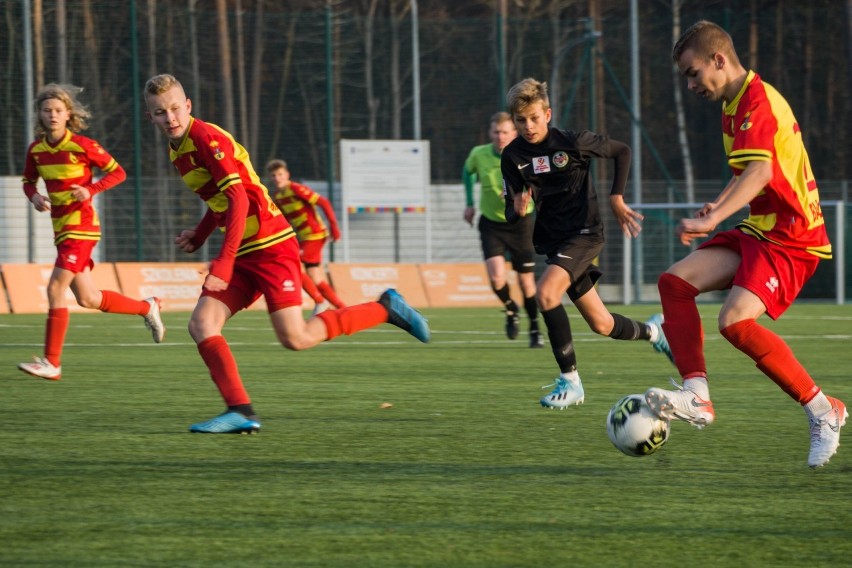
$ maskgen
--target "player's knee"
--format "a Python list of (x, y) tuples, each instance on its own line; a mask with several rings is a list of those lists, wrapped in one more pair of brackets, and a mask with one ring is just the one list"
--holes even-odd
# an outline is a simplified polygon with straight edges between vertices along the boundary
[(221, 326), (217, 326), (212, 320), (198, 316), (193, 314), (188, 323), (187, 328), (190, 335), (196, 343), (199, 343), (206, 338), (217, 335), (221, 335)]
[(613, 323), (611, 319), (599, 318), (593, 318), (587, 321), (590, 328), (594, 333), (604, 336), (608, 336), (612, 331), (613, 327)]
[(562, 293), (550, 289), (545, 287), (539, 287), (536, 291), (536, 301), (540, 310), (549, 310), (561, 305), (561, 301)]
[(101, 305), (101, 294), (80, 294), (75, 296), (78, 306), (88, 309), (99, 309)]
[(278, 339), (282, 346), (288, 350), (297, 351), (305, 350), (313, 346), (315, 343), (305, 336), (296, 336), (292, 334), (287, 334), (285, 335), (279, 334)]

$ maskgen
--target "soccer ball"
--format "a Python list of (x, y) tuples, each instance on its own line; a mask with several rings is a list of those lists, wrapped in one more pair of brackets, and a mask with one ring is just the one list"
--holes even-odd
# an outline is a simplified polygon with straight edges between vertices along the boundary
[(641, 394), (631, 394), (620, 399), (610, 410), (607, 419), (607, 433), (614, 446), (622, 452), (631, 456), (644, 456), (654, 453), (662, 447), (668, 438), (669, 430), (669, 421), (660, 418), (653, 413)]

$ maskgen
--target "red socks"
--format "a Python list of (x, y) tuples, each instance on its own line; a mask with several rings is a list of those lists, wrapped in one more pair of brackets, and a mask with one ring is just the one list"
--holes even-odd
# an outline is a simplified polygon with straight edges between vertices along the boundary
[(673, 354), (678, 371), (684, 379), (700, 376), (706, 378), (706, 364), (703, 351), (704, 333), (695, 299), (699, 293), (695, 287), (679, 277), (668, 273), (663, 273), (658, 280), (658, 284), (664, 316), (663, 329)]
[(44, 356), (54, 367), (59, 367), (65, 338), (69, 323), (69, 312), (67, 308), (55, 308), (48, 311), (45, 333), (45, 343)]
[(320, 292), (315, 284), (304, 270), (301, 274), (302, 286), (303, 290), (310, 296), (313, 301), (317, 304), (321, 303), (324, 299), (323, 294)]
[(242, 383), (236, 363), (231, 351), (224, 337), (220, 335), (210, 337), (200, 342), (197, 347), (200, 354), (209, 371), (211, 376), (227, 406), (246, 405), (251, 403), (250, 399)]
[(99, 310), (103, 312), (119, 314), (126, 314), (143, 316), (148, 314), (150, 308), (150, 304), (143, 300), (136, 300), (110, 290), (101, 290), (102, 298)]
[(339, 298), (334, 290), (328, 282), (323, 281), (316, 285), (316, 286), (322, 295), (326, 299), (336, 308), (340, 309), (345, 307), (345, 303)]
[(368, 302), (335, 310), (328, 310), (314, 316), (323, 320), (327, 329), (327, 341), (341, 335), (350, 335), (376, 326), (387, 322), (388, 314), (386, 309), (377, 302)]
[(814, 398), (820, 390), (808, 373), (798, 361), (785, 341), (768, 329), (760, 325), (754, 319), (746, 319), (731, 325), (721, 330), (721, 334), (735, 347), (746, 354), (756, 362), (756, 366), (790, 396), (801, 404), (805, 404)]

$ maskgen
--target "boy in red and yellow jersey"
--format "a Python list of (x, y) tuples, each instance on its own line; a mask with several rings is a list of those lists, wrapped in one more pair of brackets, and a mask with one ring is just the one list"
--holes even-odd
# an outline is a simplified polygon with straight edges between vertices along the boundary
[[(346, 307), (325, 278), (322, 263), (322, 250), (329, 236), (336, 242), (341, 238), (336, 217), (330, 201), (305, 185), (292, 181), (290, 172), (285, 161), (277, 159), (269, 162), (266, 168), (274, 187), (273, 199), (296, 232), (300, 245), (301, 260), (304, 266), (302, 274), (302, 286), (315, 303), (314, 314), (324, 311), (330, 304), (337, 308)], [(329, 224), (328, 228), (320, 217), (317, 207), (322, 209)]]
[(343, 334), (349, 335), (387, 322), (402, 328), (424, 343), (429, 341), (431, 333), (425, 319), (394, 290), (386, 290), (378, 300), (337, 310), (327, 310), (306, 321), (301, 312), (301, 266), (295, 233), (260, 181), (245, 149), (225, 130), (191, 116), (191, 103), (177, 79), (171, 75), (161, 74), (148, 79), (144, 91), (148, 118), (168, 137), (170, 158), (186, 185), (208, 205), (207, 212), (195, 229), (183, 230), (175, 239), (176, 245), (189, 254), (197, 250), (216, 227), (224, 232), (224, 241), (205, 278), (200, 297), (189, 322), (189, 331), (227, 407), (224, 413), (190, 427), (190, 431), (204, 433), (251, 433), (260, 430), (260, 424), (240, 376), (234, 357), (222, 333), (225, 323), (240, 310), (249, 306), (263, 294), (266, 301), (272, 324), (279, 342), (286, 348), (294, 350), (306, 349)]
[(813, 468), (826, 464), (839, 446), (839, 433), (848, 415), (844, 403), (823, 393), (782, 338), (756, 322), (763, 313), (775, 320), (783, 314), (815, 271), (821, 258), (831, 258), (831, 247), (820, 208), (819, 195), (797, 121), (785, 99), (754, 72), (746, 70), (739, 61), (730, 36), (719, 25), (703, 20), (686, 30), (673, 49), (673, 60), (686, 80), (688, 88), (709, 101), (722, 101), (722, 124), (724, 145), (733, 176), (716, 200), (705, 205), (692, 219), (682, 219), (676, 231), (684, 245), (709, 234), (723, 221), (747, 205), (751, 212), (735, 229), (719, 233), (669, 269), (658, 279), (665, 320), (664, 329), (684, 385), (678, 392), (652, 388), (645, 393), (649, 404), (663, 419), (679, 418), (701, 428), (716, 418), (709, 394), (703, 347), (703, 330), (694, 298), (703, 292), (730, 288), (718, 318), (720, 333), (734, 346), (754, 360), (758, 368), (803, 407), (809, 420), (811, 441), (808, 463)]
[[(157, 344), (162, 341), (165, 331), (160, 315), (160, 299), (135, 300), (109, 290), (98, 290), (91, 276), (94, 265), (90, 255), (101, 237), (99, 217), (92, 204), (92, 197), (121, 183), (126, 177), (125, 171), (97, 142), (77, 133), (86, 128), (90, 112), (75, 98), (80, 88), (68, 85), (48, 84), (36, 96), (36, 140), (28, 147), (23, 178), (23, 191), (38, 212), (50, 211), (58, 254), (47, 288), (49, 309), (46, 328), (44, 356), (18, 365), (19, 369), (31, 375), (51, 380), (59, 380), (61, 376), (61, 355), (69, 320), (65, 291), (70, 287), (80, 306), (105, 312), (143, 316)], [(47, 190), (47, 196), (40, 194), (36, 185), (39, 178), (43, 179)], [(93, 179), (93, 167), (101, 170), (106, 174), (97, 183)]]

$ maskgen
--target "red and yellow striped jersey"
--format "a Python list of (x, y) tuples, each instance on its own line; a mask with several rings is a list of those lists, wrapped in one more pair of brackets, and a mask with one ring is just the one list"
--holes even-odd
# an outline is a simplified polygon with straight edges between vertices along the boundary
[(757, 237), (786, 246), (803, 249), (822, 258), (831, 258), (831, 247), (820, 206), (819, 192), (802, 139), (800, 128), (788, 103), (771, 85), (764, 83), (754, 71), (750, 71), (740, 92), (730, 103), (723, 105), (722, 121), (723, 141), (729, 164), (735, 176), (740, 175), (750, 161), (768, 161), (772, 163), (773, 175), (770, 182), (759, 195), (750, 202), (749, 216), (738, 225), (740, 229)]
[(210, 273), (229, 282), (233, 269), (233, 263), (236, 257), (269, 247), (295, 236), (294, 232), (270, 197), (266, 188), (261, 182), (252, 165), (247, 151), (228, 132), (213, 124), (206, 123), (193, 117), (184, 137), (177, 148), (170, 145), (170, 158), (188, 188), (205, 201), (216, 225), (226, 234), (219, 256), (211, 262)]
[[(86, 186), (92, 195), (108, 190), (126, 179), (126, 174), (123, 168), (94, 140), (67, 130), (64, 137), (55, 145), (42, 138), (31, 143), (27, 151), (22, 183), (25, 194), (30, 198), (37, 192), (36, 183), (40, 177), (44, 180), (51, 206), (51, 215), (56, 245), (69, 238), (84, 240), (99, 240), (101, 235), (100, 222), (91, 198), (81, 202), (71, 197), (71, 185)], [(93, 167), (97, 167), (106, 174), (101, 180), (93, 184)]]
[(273, 199), (295, 230), (300, 241), (322, 239), (329, 236), (329, 231), (318, 212), (315, 206), (325, 200), (322, 196), (315, 192), (305, 185), (291, 181), (286, 188), (277, 190), (273, 195)]

